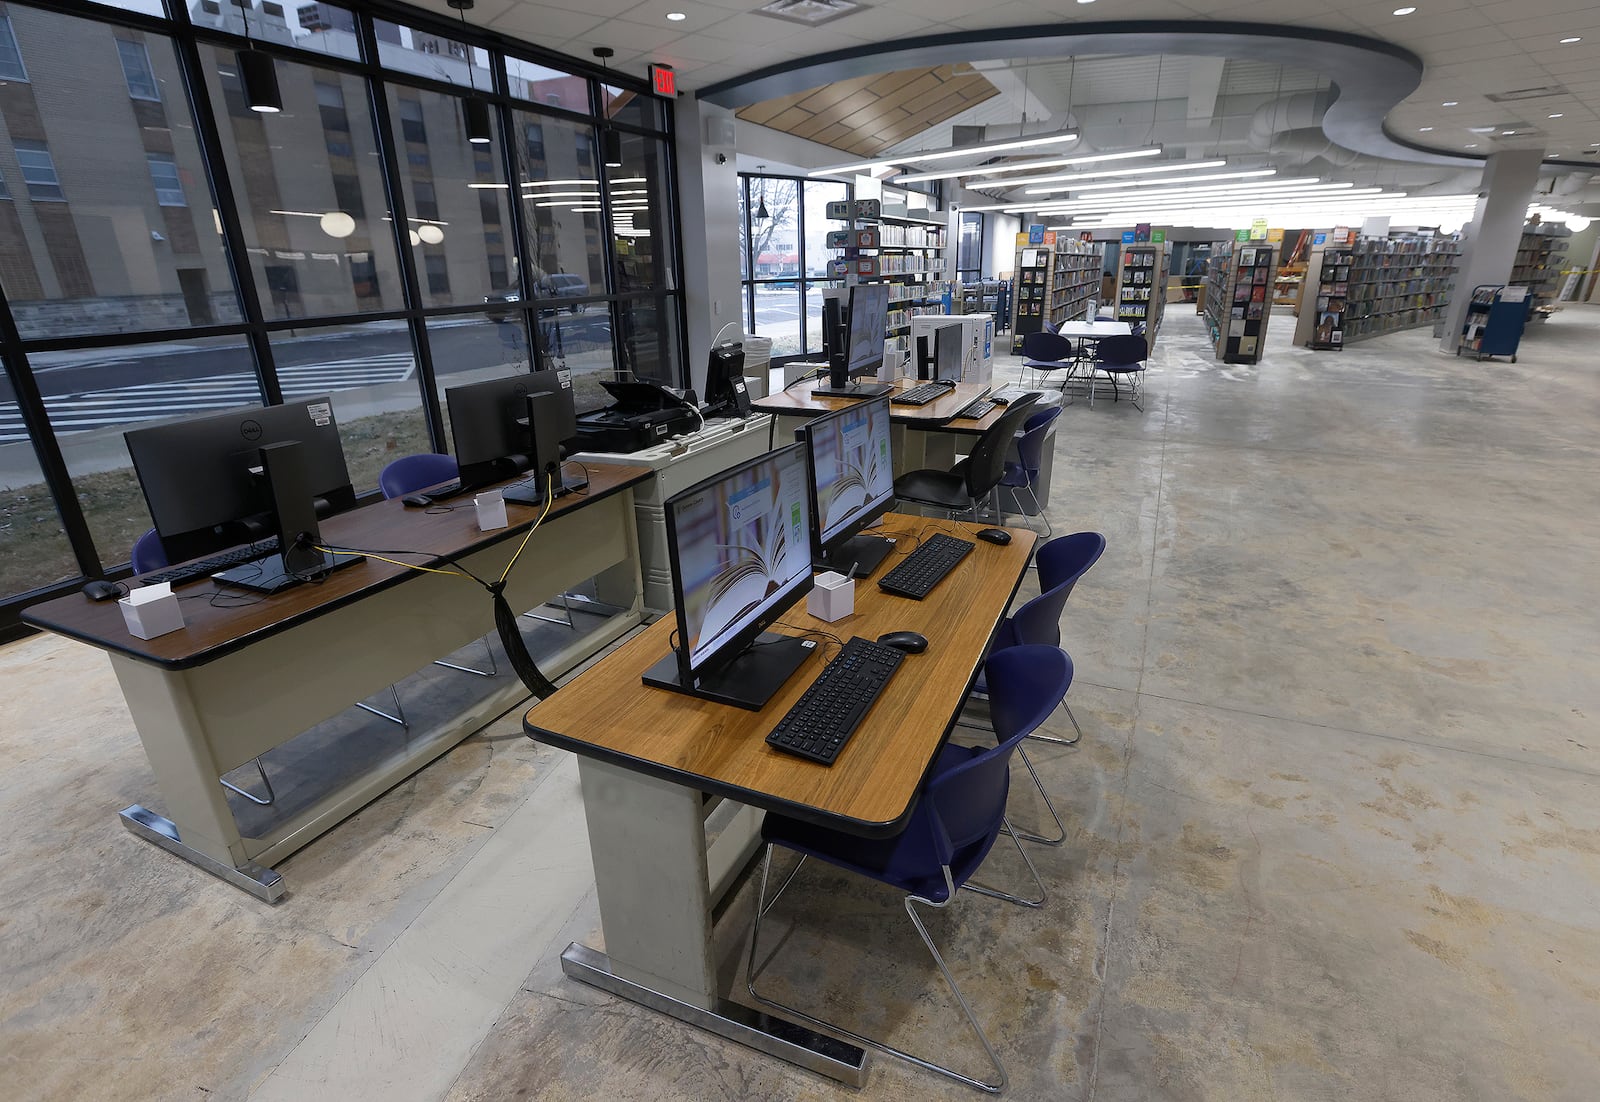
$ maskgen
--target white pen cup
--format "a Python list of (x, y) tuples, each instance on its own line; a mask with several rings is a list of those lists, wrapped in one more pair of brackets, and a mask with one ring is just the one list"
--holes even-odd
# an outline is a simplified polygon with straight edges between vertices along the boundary
[(483, 531), (490, 531), (508, 526), (506, 503), (500, 490), (492, 490), (476, 495), (474, 500), (479, 528)]

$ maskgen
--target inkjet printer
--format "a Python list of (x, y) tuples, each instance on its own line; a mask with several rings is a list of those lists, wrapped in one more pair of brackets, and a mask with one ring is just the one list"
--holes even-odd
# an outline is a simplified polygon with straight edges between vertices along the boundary
[(577, 417), (580, 450), (615, 453), (636, 451), (656, 444), (672, 436), (697, 430), (701, 423), (701, 417), (694, 407), (692, 394), (682, 397), (657, 382), (641, 380), (600, 380), (600, 384), (616, 400), (611, 406)]

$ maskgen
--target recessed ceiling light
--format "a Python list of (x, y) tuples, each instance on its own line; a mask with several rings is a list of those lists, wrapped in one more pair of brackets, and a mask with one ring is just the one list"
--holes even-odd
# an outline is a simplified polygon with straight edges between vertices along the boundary
[(1394, 10), (1392, 15), (1399, 16), (1406, 16), (1414, 13), (1418, 9), (1413, 6), (1406, 6)]
[(1574, 44), (1582, 41), (1581, 37), (1568, 37), (1560, 40), (1560, 44)]
[(1564, 113), (1553, 113), (1546, 116), (1551, 119), (1556, 119), (1564, 117)]
[(1518, 132), (1514, 130), (1505, 130), (1501, 132), (1504, 135), (1514, 135)]
[(679, 12), (670, 12), (665, 15), (667, 20), (676, 22), (685, 20), (687, 17), (685, 13)]
[(1080, 4), (1087, 4), (1095, 2), (1095, 0), (1076, 0)]
[(1430, 132), (1435, 128), (1431, 127), (1421, 127), (1419, 132)]
[(1458, 105), (1458, 101), (1447, 101), (1442, 104), (1443, 107), (1452, 107)]
[(1478, 148), (1478, 143), (1467, 143), (1465, 148)]

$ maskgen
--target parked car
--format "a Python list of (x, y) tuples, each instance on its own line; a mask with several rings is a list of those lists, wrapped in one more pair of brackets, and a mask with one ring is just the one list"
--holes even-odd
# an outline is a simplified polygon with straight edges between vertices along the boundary
[[(579, 275), (567, 273), (550, 273), (543, 277), (536, 286), (536, 294), (539, 299), (587, 297), (590, 293), (590, 285)], [(520, 288), (513, 286), (492, 291), (484, 297), (486, 308), (485, 312), (493, 321), (502, 322), (509, 320), (513, 312), (509, 309), (495, 309), (495, 307), (508, 307), (520, 303), (522, 299)], [(582, 303), (559, 308), (576, 314), (583, 310)]]

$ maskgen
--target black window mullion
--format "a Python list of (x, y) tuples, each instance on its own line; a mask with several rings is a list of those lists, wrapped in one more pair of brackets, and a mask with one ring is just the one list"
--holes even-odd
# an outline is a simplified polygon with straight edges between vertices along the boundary
[(237, 200), (227, 171), (223, 145), (205, 78), (205, 69), (196, 39), (186, 35), (173, 38), (178, 48), (179, 69), (194, 122), (201, 160), (207, 172), (222, 226), (226, 257), (247, 329), (245, 336), (251, 351), (263, 397), (268, 404), (281, 404), (283, 397), (268, 336), (262, 327), (264, 321)]
[[(421, 310), (422, 304), (415, 253), (411, 247), (398, 151), (394, 139), (385, 81), (369, 74), (364, 80), (375, 131), (397, 256), (421, 395), (421, 406), (434, 451), (445, 452), (445, 432), (430, 344)], [(376, 69), (379, 51), (373, 15), (368, 11), (356, 16), (363, 57)]]

